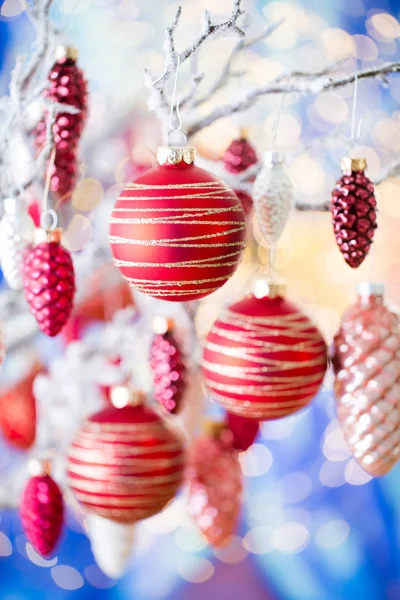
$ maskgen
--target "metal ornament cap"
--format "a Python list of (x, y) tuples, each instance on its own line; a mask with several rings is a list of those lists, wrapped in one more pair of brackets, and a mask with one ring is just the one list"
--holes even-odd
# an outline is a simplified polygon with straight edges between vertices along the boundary
[(145, 394), (143, 391), (132, 388), (128, 386), (113, 386), (110, 393), (110, 398), (112, 403), (115, 408), (123, 408), (126, 406), (137, 406), (145, 402)]
[(356, 171), (364, 171), (367, 167), (367, 162), (365, 158), (359, 158), (343, 157), (341, 160), (341, 168), (344, 174), (349, 174)]
[(195, 148), (187, 146), (162, 146), (157, 148), (157, 161), (159, 165), (171, 164), (176, 165), (181, 162), (188, 164), (193, 164), (195, 159)]
[(285, 162), (285, 156), (283, 152), (275, 151), (270, 151), (265, 153), (264, 158), (265, 165), (269, 166), (275, 164), (281, 164)]
[(60, 60), (64, 58), (76, 61), (78, 60), (79, 54), (78, 50), (76, 48), (68, 46), (61, 45), (57, 47), (56, 47), (54, 56), (56, 60)]
[(175, 325), (174, 319), (163, 315), (159, 315), (154, 317), (152, 323), (152, 328), (154, 333), (157, 334), (162, 335), (168, 332), (173, 330)]
[(52, 230), (48, 230), (41, 228), (37, 228), (35, 232), (35, 245), (39, 244), (43, 242), (54, 243), (60, 244), (62, 235), (62, 228), (56, 228)]
[(257, 275), (251, 283), (250, 288), (251, 293), (258, 299), (266, 297), (273, 298), (284, 297), (286, 292), (286, 280), (277, 278), (272, 278), (262, 275)]
[(385, 289), (384, 283), (380, 282), (360, 282), (357, 287), (357, 292), (360, 297), (379, 296), (383, 297)]

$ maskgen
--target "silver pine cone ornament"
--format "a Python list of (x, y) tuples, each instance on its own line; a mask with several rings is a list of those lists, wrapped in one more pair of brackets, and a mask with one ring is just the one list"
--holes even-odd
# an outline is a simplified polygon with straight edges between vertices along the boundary
[(25, 207), (22, 202), (18, 202), (15, 198), (6, 198), (4, 202), (4, 211), (3, 216), (0, 222), (0, 265), (5, 279), (11, 289), (18, 290), (23, 289), (23, 274), (22, 274), (24, 258), (33, 240), (34, 234), (34, 225), (32, 220), (29, 215), (25, 212)]
[(258, 174), (254, 184), (253, 191), (254, 208), (261, 232), (267, 242), (271, 246), (277, 243), (285, 227), (294, 203), (293, 187), (285, 167), (282, 154), (277, 152), (271, 152), (266, 154), (265, 161), (263, 166)]

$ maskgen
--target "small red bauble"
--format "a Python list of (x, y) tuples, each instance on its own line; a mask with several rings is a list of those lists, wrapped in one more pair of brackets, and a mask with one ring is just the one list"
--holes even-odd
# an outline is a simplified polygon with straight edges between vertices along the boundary
[(188, 504), (189, 512), (200, 530), (210, 544), (217, 547), (223, 545), (235, 533), (242, 501), (243, 477), (238, 457), (238, 453), (223, 434), (221, 436), (215, 435), (204, 436), (195, 441), (190, 449), (189, 462), (187, 471), (188, 493)]
[(31, 477), (27, 484), (23, 493), (20, 510), (23, 527), (27, 538), (37, 552), (43, 556), (47, 556), (52, 553), (55, 548), (60, 537), (64, 519), (64, 508), (62, 494), (59, 487), (49, 474), (44, 474)]
[(366, 163), (365, 159), (354, 159), (344, 158), (342, 162), (343, 176), (337, 183), (332, 193), (331, 209), (334, 232), (338, 246), (345, 260), (350, 267), (355, 268), (359, 267), (368, 253), (374, 237), (374, 232), (377, 227), (376, 220), (376, 199), (374, 193), (374, 185), (365, 174)]
[(32, 446), (35, 440), (36, 434), (36, 406), (35, 397), (33, 391), (33, 385), (37, 375), (43, 371), (43, 367), (40, 363), (35, 363), (27, 374), (19, 381), (11, 387), (0, 393), (0, 431), (8, 443), (20, 450), (29, 450)]
[(327, 348), (322, 335), (309, 318), (282, 296), (281, 286), (269, 285), (266, 294), (256, 284), (254, 293), (228, 308), (213, 325), (206, 339), (203, 357), (203, 372), (206, 385), (226, 410), (240, 416), (261, 420), (267, 420), (287, 416), (307, 405), (317, 393), (323, 381), (327, 366)]
[(182, 480), (184, 456), (181, 440), (165, 424), (163, 420), (151, 409), (140, 404), (135, 406), (125, 406), (121, 408), (110, 407), (90, 417), (84, 424), (74, 439), (69, 454), (68, 474), (70, 485), (79, 501), (89, 510), (103, 517), (120, 522), (133, 523), (138, 520), (150, 517), (161, 511), (177, 492)]
[(186, 368), (184, 358), (179, 344), (173, 332), (174, 325), (172, 321), (162, 317), (156, 317), (154, 321), (153, 327), (155, 331), (155, 335), (152, 342), (150, 353), (150, 363), (153, 374), (153, 396), (169, 413), (176, 413), (180, 410), (186, 386)]
[[(54, 163), (51, 169), (50, 189), (60, 201), (68, 200), (75, 186), (78, 171), (77, 148), (87, 117), (88, 103), (88, 96), (87, 83), (80, 68), (76, 65), (77, 53), (76, 49), (60, 46), (57, 50), (57, 59), (50, 71), (48, 78), (50, 83), (49, 88), (45, 90), (44, 96), (55, 102), (75, 107), (80, 110), (75, 115), (64, 112), (57, 113), (53, 129), (53, 137), (56, 153)], [(37, 126), (35, 143), (38, 148), (42, 147), (45, 141), (47, 121), (47, 114)]]
[(24, 267), (24, 287), (25, 295), (31, 311), (35, 317), (42, 332), (51, 337), (57, 335), (67, 322), (70, 316), (73, 306), (73, 301), (75, 290), (75, 280), (73, 263), (70, 253), (60, 243), (61, 230), (55, 230), (46, 234), (46, 241), (40, 243), (30, 251), (25, 260)]
[(194, 148), (160, 148), (158, 154), (159, 166), (142, 175), (131, 183), (123, 190), (114, 207), (110, 223), (109, 238), (115, 264), (133, 287), (152, 296), (171, 301), (188, 301), (204, 297), (221, 287), (233, 273), (238, 265), (245, 245), (246, 227), (244, 213), (236, 195), (222, 182), (206, 171), (194, 166)]
[(248, 450), (255, 440), (259, 432), (259, 423), (252, 419), (248, 419), (228, 412), (226, 415), (226, 426), (232, 435), (232, 444), (235, 449), (240, 451), (244, 451)]
[[(258, 162), (257, 153), (245, 135), (241, 135), (241, 137), (232, 141), (226, 150), (223, 159), (225, 169), (232, 174), (237, 174), (242, 172)], [(246, 191), (234, 189), (234, 191), (240, 200), (246, 217), (249, 215), (253, 207), (253, 199)]]

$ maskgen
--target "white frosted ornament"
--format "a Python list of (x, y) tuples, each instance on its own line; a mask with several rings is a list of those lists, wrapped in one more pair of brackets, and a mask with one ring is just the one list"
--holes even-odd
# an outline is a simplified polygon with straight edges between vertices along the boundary
[(0, 223), (0, 263), (3, 274), (10, 288), (15, 290), (19, 290), (23, 288), (23, 279), (22, 272), (24, 257), (29, 247), (33, 241), (35, 228), (32, 220), (29, 215), (25, 212), (24, 207), (14, 198), (6, 198), (4, 202), (4, 213)]
[(270, 152), (265, 155), (264, 164), (257, 176), (253, 188), (253, 197), (255, 214), (262, 234), (267, 242), (271, 246), (276, 245), (285, 227), (294, 204), (294, 198), (293, 187), (284, 164), (283, 154), (276, 152)]
[(88, 528), (88, 532), (92, 551), (97, 564), (104, 574), (113, 579), (119, 579), (124, 573), (127, 567), (132, 551), (134, 535), (134, 524), (128, 524), (116, 522), (93, 513), (87, 513), (86, 517)]

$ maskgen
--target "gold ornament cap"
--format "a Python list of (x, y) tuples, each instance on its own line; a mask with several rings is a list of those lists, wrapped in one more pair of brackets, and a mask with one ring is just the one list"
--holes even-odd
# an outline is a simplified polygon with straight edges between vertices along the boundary
[(226, 429), (226, 423), (222, 421), (216, 421), (208, 419), (203, 424), (203, 431), (206, 436), (211, 437), (215, 439), (220, 439), (221, 435)]
[(341, 168), (344, 174), (349, 174), (354, 171), (364, 171), (367, 167), (367, 162), (365, 158), (359, 158), (343, 157), (341, 160)]
[(73, 47), (60, 45), (60, 46), (56, 47), (55, 52), (55, 58), (56, 60), (60, 60), (64, 58), (72, 60), (77, 61), (79, 56), (79, 53), (77, 49)]
[(358, 295), (362, 298), (373, 296), (383, 297), (385, 289), (384, 283), (380, 282), (360, 282), (357, 287), (357, 291)]
[(153, 318), (152, 325), (154, 333), (162, 335), (173, 329), (175, 325), (174, 319), (161, 315), (159, 315)]
[(195, 157), (195, 148), (188, 146), (162, 146), (157, 148), (157, 161), (160, 165), (171, 164), (175, 165), (181, 162), (188, 164), (188, 165), (194, 163)]
[(30, 473), (32, 477), (50, 475), (51, 473), (51, 466), (52, 462), (50, 457), (39, 458), (33, 457), (28, 461), (28, 468)]
[(286, 284), (285, 280), (281, 279), (272, 279), (266, 276), (258, 275), (254, 279), (251, 283), (250, 290), (255, 297), (259, 299), (266, 297), (271, 298), (284, 297), (286, 292)]
[(145, 393), (141, 390), (140, 390), (127, 386), (120, 385), (122, 386), (114, 386), (111, 388), (110, 395), (111, 402), (115, 408), (123, 408), (127, 406), (137, 406), (144, 403), (146, 398)]
[(61, 243), (62, 232), (62, 228), (56, 228), (52, 230), (48, 230), (41, 228), (36, 228), (35, 233), (34, 240), (35, 238), (35, 245), (40, 243), (45, 242), (51, 243), (52, 242), (59, 244)]

